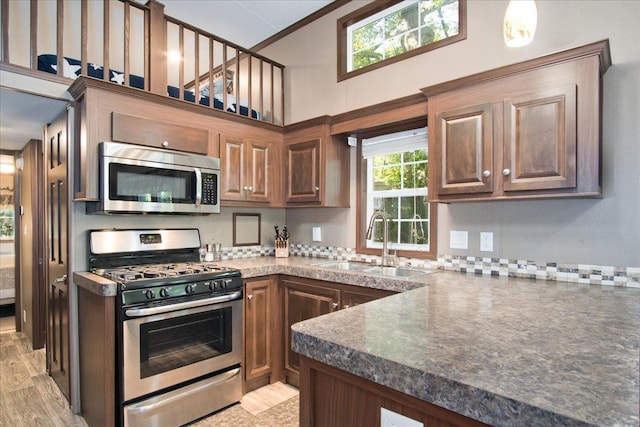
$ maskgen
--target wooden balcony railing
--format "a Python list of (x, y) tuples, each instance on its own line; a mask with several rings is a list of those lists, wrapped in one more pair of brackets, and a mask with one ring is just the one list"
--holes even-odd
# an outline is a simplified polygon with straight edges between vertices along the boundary
[(51, 72), (60, 78), (72, 79), (79, 75), (92, 77), (179, 99), (184, 101), (277, 125), (284, 124), (284, 66), (267, 58), (186, 23), (164, 15), (164, 6), (156, 1), (150, 1), (145, 5), (129, 0), (36, 0), (22, 1), (0, 0), (0, 21), (1, 25), (0, 62), (26, 68), (38, 73)]

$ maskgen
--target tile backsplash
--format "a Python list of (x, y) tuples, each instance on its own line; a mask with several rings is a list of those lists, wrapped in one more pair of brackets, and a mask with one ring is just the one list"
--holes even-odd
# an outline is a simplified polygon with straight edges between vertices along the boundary
[[(411, 266), (490, 276), (530, 278), (540, 280), (553, 280), (561, 282), (640, 288), (640, 267), (605, 266), (580, 264), (565, 264), (548, 261), (536, 261), (516, 259), (464, 256), (439, 254), (437, 260), (430, 260), (410, 258), (399, 258), (399, 264), (403, 266)], [(346, 248), (293, 244), (289, 246), (291, 256), (297, 256), (343, 260), (349, 260), (380, 263), (380, 256), (357, 254), (354, 248)], [(275, 250), (273, 246), (256, 246), (223, 248), (223, 260), (264, 256), (274, 256)]]

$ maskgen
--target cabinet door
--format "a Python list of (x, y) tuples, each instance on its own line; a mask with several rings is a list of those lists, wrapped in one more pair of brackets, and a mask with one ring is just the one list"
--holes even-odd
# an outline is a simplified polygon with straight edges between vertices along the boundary
[(569, 85), (560, 88), (536, 92), (504, 100), (504, 154), (503, 163), (504, 191), (556, 189), (571, 188), (576, 187), (576, 159), (577, 155), (576, 136), (576, 85)]
[(270, 171), (272, 148), (271, 144), (258, 142), (250, 139), (247, 144), (247, 154), (248, 162), (246, 182), (248, 189), (247, 191), (248, 199), (253, 201), (270, 202), (270, 188), (272, 175)]
[(320, 139), (313, 140), (289, 144), (285, 146), (286, 154), (286, 202), (320, 202)]
[(386, 296), (393, 295), (395, 292), (383, 290), (367, 288), (362, 288), (362, 290), (355, 290), (354, 287), (350, 287), (350, 290), (341, 290), (340, 296), (341, 304), (341, 308), (344, 309), (369, 302)]
[(492, 192), (492, 169), (493, 159), (492, 152), (493, 142), (492, 103), (486, 103), (470, 107), (437, 113), (435, 127), (435, 144), (440, 145), (433, 152), (440, 157), (441, 172), (436, 176), (436, 193), (444, 195)]
[(285, 369), (288, 382), (297, 386), (299, 371), (300, 361), (300, 356), (291, 349), (291, 326), (295, 323), (312, 318), (335, 311), (339, 306), (340, 290), (310, 285), (298, 280), (287, 279), (283, 279), (284, 305), (284, 324), (286, 328), (285, 339)]
[(246, 143), (243, 138), (220, 135), (221, 181), (221, 200), (245, 200), (246, 196), (245, 183), (245, 147)]
[(250, 380), (270, 374), (273, 369), (273, 363), (274, 321), (275, 314), (272, 309), (274, 305), (275, 288), (278, 284), (273, 279), (261, 279), (245, 280), (245, 379)]

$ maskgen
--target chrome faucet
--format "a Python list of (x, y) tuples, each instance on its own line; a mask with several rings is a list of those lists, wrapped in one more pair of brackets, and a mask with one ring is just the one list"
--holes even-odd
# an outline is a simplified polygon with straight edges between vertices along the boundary
[(377, 218), (381, 218), (383, 222), (383, 237), (382, 260), (382, 266), (394, 265), (396, 256), (390, 257), (388, 250), (388, 219), (385, 213), (377, 209), (372, 215), (370, 219), (366, 235), (366, 239), (370, 241), (373, 231), (374, 223)]

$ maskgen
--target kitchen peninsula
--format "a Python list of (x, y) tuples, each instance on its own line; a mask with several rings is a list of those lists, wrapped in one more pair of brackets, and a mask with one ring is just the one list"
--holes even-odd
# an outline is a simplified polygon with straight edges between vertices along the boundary
[[(319, 396), (313, 394), (313, 381), (309, 381), (310, 365), (326, 367), (357, 379), (490, 425), (569, 426), (637, 426), (639, 422), (640, 289), (482, 276), (443, 271), (406, 280), (324, 268), (317, 265), (327, 260), (303, 257), (282, 258), (261, 257), (225, 261), (221, 264), (241, 269), (245, 279), (280, 274), (395, 291), (399, 294), (295, 324), (292, 329), (293, 349), (302, 355), (301, 388), (301, 425), (310, 425)], [(75, 273), (75, 284), (100, 295), (111, 296), (111, 285), (88, 273)], [(313, 425), (323, 425), (315, 419)], [(334, 394), (338, 400), (345, 396)]]

